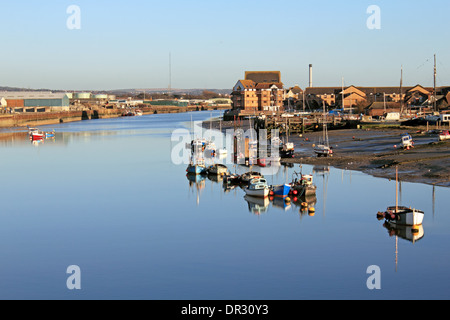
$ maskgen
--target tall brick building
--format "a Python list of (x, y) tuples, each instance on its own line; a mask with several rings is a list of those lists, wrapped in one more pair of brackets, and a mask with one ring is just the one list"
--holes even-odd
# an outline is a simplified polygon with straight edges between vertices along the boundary
[(283, 84), (281, 81), (281, 73), (278, 71), (246, 71), (244, 80), (239, 80), (233, 89), (232, 97), (233, 105), (233, 110), (237, 110), (249, 112), (278, 111), (284, 111), (283, 105), (284, 91)]

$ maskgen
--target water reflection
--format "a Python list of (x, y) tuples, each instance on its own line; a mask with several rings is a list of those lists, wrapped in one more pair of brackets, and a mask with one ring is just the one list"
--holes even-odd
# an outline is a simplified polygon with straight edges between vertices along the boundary
[(259, 198), (246, 195), (245, 196), (244, 198), (246, 202), (247, 200), (249, 211), (252, 213), (256, 215), (260, 215), (267, 212), (270, 204), (270, 202), (268, 198)]

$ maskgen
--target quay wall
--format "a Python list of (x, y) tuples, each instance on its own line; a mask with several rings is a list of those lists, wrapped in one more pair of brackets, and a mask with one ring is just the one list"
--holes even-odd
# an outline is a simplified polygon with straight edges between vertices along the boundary
[[(0, 128), (24, 127), (28, 126), (32, 127), (62, 123), (99, 119), (113, 118), (120, 117), (125, 110), (123, 109), (105, 109), (101, 108), (97, 110), (73, 111), (29, 113), (0, 114)], [(145, 114), (174, 113), (190, 112), (194, 111), (211, 110), (224, 110), (230, 107), (206, 107), (190, 106), (186, 107), (168, 106), (152, 106), (139, 108)]]

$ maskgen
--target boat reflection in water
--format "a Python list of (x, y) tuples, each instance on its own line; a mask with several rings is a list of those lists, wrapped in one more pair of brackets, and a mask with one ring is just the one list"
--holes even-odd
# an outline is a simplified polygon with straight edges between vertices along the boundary
[(249, 209), (250, 212), (256, 215), (260, 215), (263, 213), (267, 212), (268, 208), (269, 208), (270, 202), (268, 198), (260, 198), (247, 195), (243, 198), (247, 201)]
[(286, 199), (277, 197), (275, 197), (272, 203), (273, 207), (280, 209), (284, 211), (287, 211), (291, 209), (292, 207), (292, 205), (290, 201), (286, 201)]
[(385, 222), (383, 226), (387, 229), (390, 237), (395, 237), (395, 271), (398, 272), (399, 258), (399, 244), (398, 239), (400, 238), (405, 240), (414, 244), (424, 238), (424, 229), (422, 225), (414, 226), (397, 225), (387, 222)]
[(394, 237), (395, 236), (413, 243), (415, 243), (420, 240), (424, 238), (424, 230), (423, 225), (415, 226), (408, 226), (394, 225), (390, 223), (386, 222), (383, 226), (387, 229), (390, 237)]
[(190, 191), (194, 192), (194, 188), (196, 191), (196, 197), (197, 205), (201, 204), (200, 203), (200, 196), (203, 189), (205, 188), (206, 184), (205, 179), (207, 178), (203, 175), (200, 175), (189, 173), (186, 176), (189, 182), (189, 187)]

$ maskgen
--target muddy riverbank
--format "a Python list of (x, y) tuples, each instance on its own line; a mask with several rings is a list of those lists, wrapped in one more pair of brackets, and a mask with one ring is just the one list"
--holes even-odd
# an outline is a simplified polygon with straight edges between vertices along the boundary
[[(295, 159), (283, 159), (283, 162), (324, 166), (330, 166), (342, 169), (361, 171), (370, 175), (390, 179), (395, 179), (395, 169), (398, 165), (400, 178), (403, 181), (429, 184), (440, 186), (450, 187), (450, 141), (444, 142), (438, 142), (438, 134), (425, 132), (426, 128), (419, 127), (415, 128), (391, 128), (349, 129), (329, 131), (329, 142), (334, 151), (334, 157), (318, 158), (313, 151), (314, 144), (317, 144), (323, 132), (312, 132), (301, 135), (291, 135), (288, 140), (295, 143)], [(406, 132), (412, 135), (416, 146), (410, 150), (404, 150), (400, 147), (401, 135)], [(205, 129), (214, 128), (219, 128), (219, 120), (211, 123), (206, 121), (203, 125)], [(234, 128), (234, 123), (229, 121), (221, 124), (223, 131)], [(243, 127), (248, 130), (249, 125)]]

